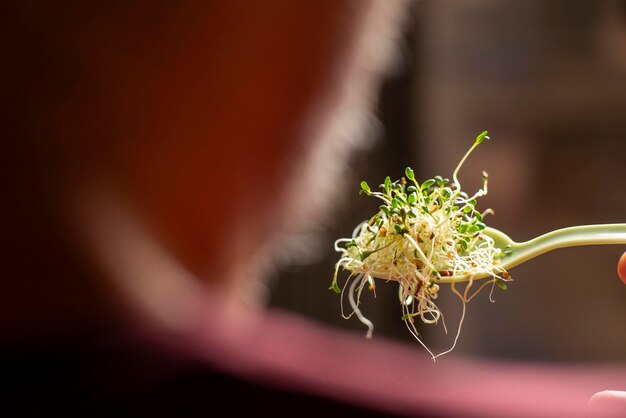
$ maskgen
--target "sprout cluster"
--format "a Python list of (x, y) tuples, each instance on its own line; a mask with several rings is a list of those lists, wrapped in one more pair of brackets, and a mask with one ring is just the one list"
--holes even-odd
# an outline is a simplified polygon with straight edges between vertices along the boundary
[[(373, 191), (365, 181), (361, 182), (361, 193), (378, 198), (382, 201), (376, 214), (356, 227), (351, 238), (338, 239), (335, 243), (335, 250), (342, 255), (337, 263), (331, 289), (342, 295), (342, 314), (346, 319), (355, 314), (368, 328), (367, 338), (371, 337), (374, 325), (363, 316), (358, 306), (361, 294), (365, 286), (375, 291), (374, 278), (399, 282), (402, 318), (413, 335), (423, 345), (415, 325), (416, 318), (429, 325), (443, 321), (443, 315), (435, 303), (442, 283), (450, 283), (452, 291), (463, 301), (463, 313), (453, 348), (458, 337), (465, 312), (465, 304), (486, 285), (492, 283), (506, 289), (504, 282), (510, 280), (508, 273), (498, 264), (503, 251), (496, 247), (492, 238), (483, 232), (486, 227), (482, 217), (493, 212), (489, 209), (482, 212), (477, 209), (477, 198), (487, 194), (488, 175), (483, 171), (483, 187), (471, 196), (461, 190), (457, 174), (463, 163), (476, 146), (488, 138), (486, 130), (478, 136), (453, 173), (453, 181), (439, 176), (419, 183), (410, 167), (405, 169), (405, 176), (394, 182), (387, 176), (378, 191)], [(475, 275), (487, 273), (492, 278), (470, 296), (469, 291)], [(341, 290), (336, 277), (340, 268), (350, 271), (350, 276)], [(352, 314), (345, 315), (343, 311), (343, 297), (347, 287)], [(462, 293), (455, 288), (455, 281), (469, 281)]]

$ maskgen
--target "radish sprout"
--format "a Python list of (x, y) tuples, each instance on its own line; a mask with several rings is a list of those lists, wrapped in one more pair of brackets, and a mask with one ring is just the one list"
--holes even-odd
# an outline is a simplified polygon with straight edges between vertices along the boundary
[[(359, 307), (361, 294), (366, 286), (375, 293), (374, 278), (398, 282), (402, 311), (402, 319), (412, 334), (434, 359), (453, 350), (457, 343), (465, 313), (466, 304), (487, 285), (497, 285), (504, 290), (511, 276), (498, 264), (504, 252), (494, 245), (493, 239), (482, 232), (485, 228), (483, 217), (494, 212), (490, 209), (480, 212), (476, 208), (477, 198), (487, 194), (488, 175), (483, 171), (483, 187), (471, 196), (462, 191), (457, 175), (465, 160), (478, 145), (488, 138), (486, 130), (480, 134), (454, 170), (452, 182), (440, 176), (418, 183), (411, 168), (406, 168), (405, 177), (393, 182), (388, 176), (380, 186), (381, 191), (373, 191), (365, 181), (361, 182), (361, 193), (381, 199), (383, 203), (375, 215), (355, 228), (351, 238), (337, 239), (334, 249), (342, 255), (336, 265), (331, 289), (341, 294), (342, 316), (347, 319), (354, 314), (368, 329), (366, 337), (371, 338), (374, 326), (362, 313)], [(421, 340), (415, 323), (416, 317), (426, 324), (436, 324), (441, 320), (447, 333), (443, 315), (435, 303), (443, 283), (450, 283), (451, 290), (463, 302), (463, 309), (454, 343), (450, 349), (435, 356)], [(475, 275), (487, 273), (491, 278), (470, 295)], [(342, 290), (338, 284), (338, 273), (340, 268), (351, 272)], [(464, 277), (468, 282), (462, 291), (457, 290), (453, 278)], [(346, 290), (352, 312), (346, 316), (343, 307), (343, 297)]]

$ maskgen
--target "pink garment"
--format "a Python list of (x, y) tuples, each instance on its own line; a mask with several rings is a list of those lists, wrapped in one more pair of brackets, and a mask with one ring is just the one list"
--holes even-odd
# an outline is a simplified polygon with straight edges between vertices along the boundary
[(330, 328), (295, 315), (277, 310), (243, 313), (245, 326), (229, 326), (220, 313), (219, 303), (206, 303), (206, 312), (199, 314), (198, 321), (185, 337), (165, 338), (166, 344), (175, 345), (188, 353), (242, 379), (280, 389), (293, 390), (326, 397), (372, 409), (409, 416), (427, 415), (465, 417), (565, 417), (620, 416), (591, 414), (587, 407), (588, 400), (596, 392), (608, 389), (626, 389), (626, 364), (587, 365), (522, 363), (464, 358), (447, 355), (434, 363), (419, 346), (401, 343), (379, 337), (367, 341), (362, 335)]

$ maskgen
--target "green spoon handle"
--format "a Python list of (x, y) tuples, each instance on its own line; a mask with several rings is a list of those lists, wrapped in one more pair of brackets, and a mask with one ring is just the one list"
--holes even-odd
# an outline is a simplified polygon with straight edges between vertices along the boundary
[(609, 244), (626, 244), (626, 224), (600, 224), (598, 225), (589, 225), (570, 227), (557, 230), (550, 232), (525, 242), (512, 244), (513, 253), (515, 260), (515, 266), (529, 259), (550, 251), (560, 248), (579, 246)]

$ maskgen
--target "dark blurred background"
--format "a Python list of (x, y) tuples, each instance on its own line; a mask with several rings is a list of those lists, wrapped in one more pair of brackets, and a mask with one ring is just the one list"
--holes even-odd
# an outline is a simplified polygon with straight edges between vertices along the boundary
[[(488, 129), (492, 141), (483, 144), (471, 157), (459, 176), (467, 191), (478, 189), (483, 169), (490, 174), (489, 195), (479, 201), (482, 208), (492, 207), (497, 214), (486, 220), (520, 242), (561, 227), (586, 224), (626, 222), (626, 0), (504, 2), (492, 0), (457, 1), (445, 0), (414, 2), (397, 62), (381, 93), (379, 117), (384, 129), (370, 149), (355, 156), (345, 174), (353, 186), (338, 206), (322, 237), (324, 250), (315, 260), (283, 266), (271, 279), (270, 304), (343, 328), (350, 328), (365, 335), (365, 328), (355, 319), (346, 321), (340, 317), (339, 297), (327, 290), (337, 257), (332, 248), (333, 240), (349, 235), (356, 224), (376, 211), (377, 202), (357, 194), (360, 179), (377, 185), (388, 175), (398, 179), (409, 164), (419, 177), (448, 176), (478, 133)], [(456, 354), (528, 360), (597, 362), (626, 360), (626, 335), (623, 321), (626, 316), (626, 289), (616, 276), (615, 265), (624, 248), (620, 246), (566, 248), (550, 253), (511, 270), (514, 281), (506, 292), (495, 291), (495, 303), (488, 302), (488, 290), (470, 303)], [(378, 284), (376, 301), (369, 294), (363, 298), (364, 312), (375, 324), (374, 338), (390, 337), (411, 342), (420, 350), (402, 322), (395, 283)], [(442, 292), (442, 307), (451, 333), (445, 337), (439, 328), (420, 326), (427, 344), (439, 352), (451, 344), (460, 314), (460, 301)]]

